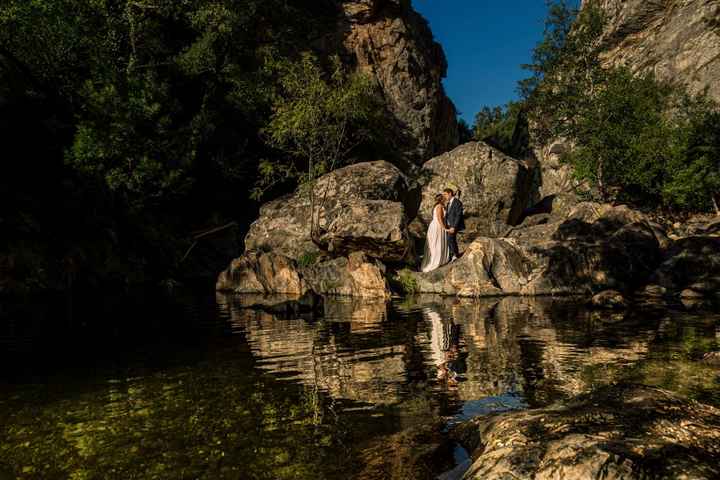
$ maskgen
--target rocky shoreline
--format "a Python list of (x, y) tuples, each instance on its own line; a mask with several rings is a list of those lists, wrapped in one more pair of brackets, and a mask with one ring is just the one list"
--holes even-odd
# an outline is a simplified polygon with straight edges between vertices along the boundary
[(720, 474), (720, 409), (687, 400), (668, 391), (642, 385), (622, 384), (602, 388), (563, 404), (519, 412), (512, 412), (475, 419), (458, 427), (453, 434), (472, 454), (473, 464), (462, 478), (488, 480), (509, 478), (558, 479), (562, 478), (607, 479), (674, 478), (697, 479), (717, 478)]
[[(720, 301), (720, 220), (710, 217), (671, 226), (631, 207), (583, 201), (563, 188), (573, 182), (570, 172), (550, 163), (551, 167), (516, 160), (481, 142), (471, 142), (427, 162), (421, 169), (406, 173), (387, 161), (358, 163), (327, 174), (314, 184), (314, 196), (306, 188), (264, 205), (245, 239), (246, 251), (218, 276), (217, 291), (256, 294), (246, 307), (296, 312), (317, 308), (323, 296), (338, 295), (383, 302), (397, 294), (436, 294), (448, 297), (581, 296), (595, 309), (618, 310), (682, 304), (689, 309), (717, 306)], [(629, 384), (608, 385), (553, 406), (480, 417), (457, 426), (448, 435), (435, 426), (399, 433), (400, 453), (390, 459), (374, 451), (368, 451), (366, 478), (385, 478), (389, 475), (435, 478), (440, 470), (451, 468), (453, 441), (470, 452), (470, 460), (445, 474), (466, 479), (541, 478), (635, 479), (646, 478), (717, 478), (720, 474), (720, 410), (653, 387)], [(427, 274), (416, 271), (434, 194), (449, 184), (461, 189), (469, 227), (460, 238), (463, 258)], [(602, 325), (624, 319), (624, 313), (596, 312)], [(317, 234), (311, 239), (309, 218), (319, 217)], [(712, 366), (718, 359), (710, 353), (703, 361)], [(277, 293), (283, 295), (283, 302), (272, 300)]]
[[(219, 276), (216, 290), (236, 293), (307, 295), (344, 295), (365, 298), (388, 298), (394, 293), (428, 293), (465, 297), (516, 295), (582, 295), (594, 299), (595, 306), (618, 308), (635, 298), (675, 300), (697, 306), (720, 301), (720, 222), (709, 220), (703, 225), (695, 225), (678, 235), (680, 229), (661, 225), (648, 215), (626, 206), (581, 201), (574, 195), (541, 189), (544, 167), (516, 160), (481, 142), (472, 142), (426, 162), (423, 168), (408, 175), (387, 161), (357, 163), (322, 176), (313, 186), (314, 195), (306, 188), (264, 205), (245, 239), (246, 251)], [(450, 183), (461, 190), (469, 228), (460, 236), (463, 258), (428, 274), (415, 271), (422, 248), (432, 195)], [(316, 239), (310, 237), (310, 219), (313, 214), (318, 218)]]

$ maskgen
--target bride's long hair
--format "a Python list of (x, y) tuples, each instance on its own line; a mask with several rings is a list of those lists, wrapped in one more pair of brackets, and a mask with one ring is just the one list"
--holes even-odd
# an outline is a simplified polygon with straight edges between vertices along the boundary
[(434, 208), (439, 204), (444, 206), (443, 201), (444, 203), (444, 198), (442, 194), (436, 194), (435, 199), (435, 203), (433, 208)]

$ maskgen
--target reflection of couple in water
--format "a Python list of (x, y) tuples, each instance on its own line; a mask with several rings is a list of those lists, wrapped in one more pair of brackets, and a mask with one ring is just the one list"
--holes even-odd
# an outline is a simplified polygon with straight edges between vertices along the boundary
[(437, 379), (445, 382), (449, 385), (455, 385), (462, 380), (461, 374), (464, 372), (459, 356), (459, 334), (460, 327), (451, 320), (444, 320), (439, 313), (430, 307), (426, 307), (423, 312), (426, 317), (430, 322), (431, 326), (431, 336), (430, 340), (431, 354), (433, 362), (437, 368)]

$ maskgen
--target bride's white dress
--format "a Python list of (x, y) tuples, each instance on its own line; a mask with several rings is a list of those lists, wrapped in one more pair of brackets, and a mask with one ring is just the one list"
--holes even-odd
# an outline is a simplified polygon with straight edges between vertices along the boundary
[(422, 272), (428, 272), (438, 268), (443, 265), (449, 262), (450, 258), (450, 253), (447, 239), (447, 235), (442, 225), (439, 215), (442, 215), (443, 209), (436, 206), (433, 212), (433, 218), (428, 228), (423, 260), (421, 267)]

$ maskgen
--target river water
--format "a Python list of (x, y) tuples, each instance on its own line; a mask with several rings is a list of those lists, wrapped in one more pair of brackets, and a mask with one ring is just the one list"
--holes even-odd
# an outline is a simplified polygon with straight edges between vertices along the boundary
[(397, 299), (389, 303), (326, 299), (321, 314), (281, 315), (244, 307), (242, 296), (193, 295), (169, 303), (146, 298), (133, 302), (115, 302), (75, 314), (70, 325), (51, 309), (27, 318), (7, 312), (0, 329), (3, 368), (0, 386), (0, 478), (41, 479), (290, 479), (405, 478), (412, 464), (428, 478), (454, 468), (465, 459), (463, 450), (446, 442), (442, 433), (458, 422), (478, 415), (547, 405), (611, 382), (630, 381), (660, 386), (707, 403), (720, 405), (720, 370), (698, 362), (704, 353), (720, 348), (720, 314), (646, 307), (627, 313), (591, 312), (574, 300), (509, 298), (485, 300), (464, 300), (429, 297)]

